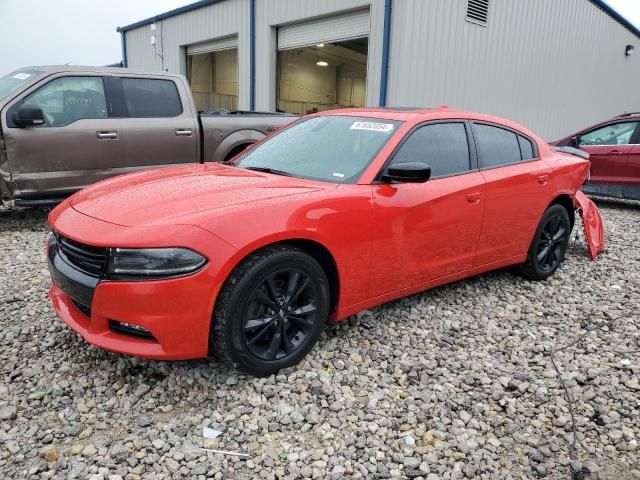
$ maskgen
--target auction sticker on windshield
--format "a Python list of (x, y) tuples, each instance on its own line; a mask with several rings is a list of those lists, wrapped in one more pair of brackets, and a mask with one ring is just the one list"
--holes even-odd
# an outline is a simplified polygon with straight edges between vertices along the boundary
[(372, 131), (383, 132), (387, 133), (393, 131), (394, 125), (389, 123), (356, 121), (352, 124), (350, 128), (352, 130), (363, 130)]

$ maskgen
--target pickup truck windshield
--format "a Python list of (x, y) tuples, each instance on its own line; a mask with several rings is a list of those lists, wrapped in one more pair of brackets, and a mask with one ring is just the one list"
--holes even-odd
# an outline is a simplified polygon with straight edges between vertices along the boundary
[(6, 97), (12, 92), (27, 83), (30, 82), (40, 75), (42, 72), (30, 70), (19, 70), (11, 73), (1, 78), (0, 79), (0, 101)]
[(296, 177), (339, 183), (355, 183), (376, 155), (396, 131), (401, 122), (388, 120), (346, 116), (319, 116), (300, 121), (254, 147), (243, 155), (236, 163), (238, 167)]

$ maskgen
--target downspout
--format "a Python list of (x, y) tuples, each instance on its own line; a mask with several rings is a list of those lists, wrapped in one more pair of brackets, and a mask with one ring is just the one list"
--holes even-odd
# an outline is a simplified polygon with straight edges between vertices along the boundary
[(383, 43), (382, 60), (382, 64), (380, 88), (379, 106), (383, 107), (386, 106), (387, 100), (388, 74), (389, 63), (391, 27), (392, 5), (392, 0), (385, 0), (384, 13)]
[(121, 35), (122, 60), (122, 67), (127, 69), (128, 65), (127, 51), (126, 40), (126, 31), (120, 28), (116, 29)]
[(255, 0), (249, 0), (249, 4), (250, 40), (250, 75), (249, 110), (254, 112), (255, 108)]

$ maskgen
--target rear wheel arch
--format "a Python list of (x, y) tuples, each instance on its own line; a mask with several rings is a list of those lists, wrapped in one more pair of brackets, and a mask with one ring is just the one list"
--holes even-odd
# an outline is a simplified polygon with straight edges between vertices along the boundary
[(570, 221), (571, 229), (573, 229), (575, 222), (575, 208), (573, 202), (571, 198), (568, 194), (561, 194), (554, 199), (549, 205), (549, 207), (555, 204), (560, 205), (565, 208), (569, 216)]

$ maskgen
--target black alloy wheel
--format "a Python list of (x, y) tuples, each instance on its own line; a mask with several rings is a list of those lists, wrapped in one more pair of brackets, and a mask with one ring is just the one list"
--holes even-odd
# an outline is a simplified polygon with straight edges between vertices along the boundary
[(540, 232), (537, 244), (536, 259), (542, 271), (551, 271), (557, 268), (560, 264), (564, 257), (563, 253), (568, 234), (568, 230), (564, 224), (560, 215), (554, 215), (547, 219), (547, 221)]
[(302, 270), (288, 268), (271, 273), (252, 293), (245, 309), (242, 322), (243, 338), (249, 351), (258, 358), (271, 361), (283, 358), (294, 353), (302, 345), (312, 332), (318, 313), (318, 288)]
[(533, 280), (544, 280), (553, 274), (563, 262), (568, 247), (571, 230), (571, 223), (568, 211), (562, 205), (554, 204), (547, 209), (541, 218), (528, 252), (526, 262), (518, 268), (522, 275)]
[(235, 368), (254, 375), (265, 376), (294, 365), (301, 361), (314, 346), (326, 324), (329, 315), (330, 297), (327, 275), (322, 266), (312, 257), (300, 249), (285, 245), (273, 245), (253, 253), (237, 266), (223, 285), (214, 309), (210, 346)]

